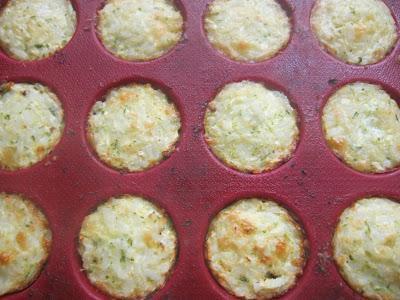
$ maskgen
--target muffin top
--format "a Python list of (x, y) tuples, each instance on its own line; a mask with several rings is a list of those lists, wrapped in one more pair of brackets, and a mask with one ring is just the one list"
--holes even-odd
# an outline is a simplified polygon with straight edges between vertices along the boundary
[(38, 276), (50, 252), (51, 236), (51, 232), (47, 220), (41, 211), (30, 201), (18, 195), (13, 195), (1, 193), (0, 196), (0, 296), (6, 294), (19, 291), (30, 285)]
[(299, 130), (297, 124), (297, 115), (295, 109), (291, 106), (288, 98), (282, 92), (267, 89), (263, 84), (249, 81), (243, 81), (226, 85), (208, 106), (205, 121), (205, 131), (206, 141), (215, 155), (225, 164), (242, 172), (259, 173), (273, 169), (290, 158), (296, 148), (299, 135)]
[(172, 0), (108, 0), (103, 9), (99, 12), (97, 29), (101, 40), (106, 49), (114, 55), (125, 60), (142, 61), (154, 59), (163, 55), (172, 49), (179, 41), (183, 33), (183, 17)]
[(86, 217), (82, 225), (79, 240), (79, 252), (82, 258), (84, 270), (92, 284), (112, 297), (121, 298), (143, 299), (156, 290), (162, 287), (165, 283), (177, 256), (177, 237), (171, 222), (166, 213), (147, 200), (139, 197), (126, 195), (113, 198), (98, 207), (96, 211)]
[(333, 239), (334, 257), (342, 275), (351, 286), (365, 297), (371, 299), (381, 299), (394, 300), (400, 298), (400, 203), (384, 198), (375, 198), (360, 199), (352, 206), (344, 211), (341, 216)]
[(291, 25), (289, 18), (283, 8), (274, 0), (214, 0), (209, 6), (205, 18), (205, 29), (210, 43), (221, 53), (234, 60), (244, 62), (259, 62), (271, 58), (287, 45), (290, 37)]
[(95, 150), (102, 161), (115, 168), (132, 172), (145, 170), (159, 163), (173, 152), (179, 136), (179, 131), (181, 126), (179, 114), (174, 104), (170, 102), (166, 95), (158, 89), (154, 89), (150, 84), (132, 84), (112, 89), (106, 96), (104, 101), (100, 101), (95, 104), (89, 116), (88, 129), (89, 138)]
[(317, 0), (314, 8), (312, 12), (311, 21), (312, 28), (320, 42), (333, 56), (347, 63), (353, 64), (364, 65), (376, 63), (384, 59), (387, 54), (391, 51), (397, 41), (398, 35), (395, 21), (389, 9), (382, 0)]
[(329, 146), (338, 157), (351, 167), (360, 172), (376, 173), (380, 173), (392, 170), (400, 164), (400, 109), (396, 101), (385, 91), (378, 85), (360, 82), (350, 84), (346, 85), (333, 94), (324, 108), (322, 120), (325, 133), (325, 137)]
[(69, 0), (9, 0), (6, 5), (0, 12), (0, 45), (5, 52), (12, 57), (18, 60), (36, 60), (48, 57), (64, 47), (70, 40), (75, 32), (76, 24), (76, 14)]
[(0, 167), (7, 170), (15, 170), (28, 167), (44, 159), (54, 148), (60, 140), (64, 127), (64, 119), (63, 110), (59, 101), (56, 95), (46, 87), (40, 84), (20, 83), (7, 83), (0, 86)]
[(210, 269), (216, 280), (230, 293), (238, 297), (249, 299), (269, 299), (283, 294), (296, 283), (297, 277), (301, 275), (305, 260), (304, 237), (301, 229), (287, 211), (272, 201), (260, 199), (245, 199), (237, 202), (221, 211), (213, 220), (209, 229), (206, 242), (206, 255)]

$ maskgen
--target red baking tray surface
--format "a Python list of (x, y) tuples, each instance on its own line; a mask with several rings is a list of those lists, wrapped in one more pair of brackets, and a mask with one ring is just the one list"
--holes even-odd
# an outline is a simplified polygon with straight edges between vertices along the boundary
[[(174, 271), (164, 287), (153, 295), (153, 299), (228, 299), (233, 298), (218, 285), (207, 269), (203, 250), (207, 228), (213, 216), (236, 199), (254, 196), (272, 198), (295, 214), (303, 226), (309, 241), (309, 257), (303, 274), (296, 285), (281, 299), (361, 299), (341, 278), (331, 257), (331, 238), (340, 213), (360, 197), (380, 195), (400, 200), (400, 171), (377, 175), (365, 175), (352, 170), (335, 157), (325, 143), (320, 123), (321, 111), (329, 95), (341, 85), (356, 80), (365, 80), (383, 85), (396, 99), (400, 101), (400, 44), (380, 63), (368, 66), (350, 66), (335, 59), (322, 50), (310, 29), (309, 18), (314, 0), (289, 0), (281, 2), (291, 17), (293, 25), (292, 36), (288, 47), (275, 57), (262, 63), (248, 64), (231, 61), (216, 52), (207, 41), (203, 27), (203, 16), (209, 0), (177, 0), (185, 19), (184, 39), (168, 54), (150, 62), (128, 62), (118, 59), (107, 53), (97, 38), (95, 28), (97, 11), (104, 5), (104, 0), (72, 0), (78, 16), (78, 27), (73, 39), (62, 51), (47, 59), (35, 62), (19, 62), (0, 53), (0, 81), (41, 82), (54, 90), (61, 100), (65, 113), (66, 126), (62, 140), (51, 154), (42, 162), (30, 168), (15, 172), (0, 171), (0, 191), (10, 193), (20, 193), (31, 199), (43, 209), (49, 220), (53, 235), (51, 254), (39, 278), (28, 288), (3, 299), (108, 299), (88, 282), (82, 268), (77, 249), (77, 238), (83, 218), (102, 202), (112, 196), (123, 194), (142, 195), (167, 210), (173, 221), (179, 237), (179, 254)], [(226, 167), (213, 156), (204, 140), (203, 120), (207, 104), (226, 83), (244, 79), (258, 80), (287, 94), (297, 109), (300, 119), (301, 135), (299, 145), (291, 160), (273, 171), (258, 175), (243, 174)], [(165, 91), (175, 102), (181, 114), (182, 124), (181, 138), (177, 149), (169, 159), (148, 171), (137, 173), (121, 173), (106, 166), (94, 155), (85, 134), (87, 118), (92, 105), (112, 87), (135, 81), (152, 83)], [(400, 21), (400, 0), (386, 0), (397, 20)]]

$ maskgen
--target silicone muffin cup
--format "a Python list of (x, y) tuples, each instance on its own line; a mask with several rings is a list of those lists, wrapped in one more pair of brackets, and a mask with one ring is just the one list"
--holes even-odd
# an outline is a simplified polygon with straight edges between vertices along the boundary
[[(203, 26), (203, 19), (209, 0), (183, 0), (175, 1), (185, 20), (183, 39), (175, 48), (160, 58), (147, 62), (127, 62), (113, 56), (104, 49), (96, 34), (96, 13), (104, 4), (103, 0), (71, 0), (78, 16), (77, 32), (66, 47), (49, 58), (32, 62), (19, 62), (0, 52), (0, 81), (39, 82), (49, 87), (59, 98), (65, 111), (65, 130), (60, 142), (44, 160), (29, 168), (13, 172), (0, 170), (0, 192), (24, 195), (40, 207), (47, 217), (53, 234), (52, 248), (48, 261), (38, 279), (28, 288), (18, 293), (5, 296), (4, 299), (107, 299), (107, 297), (91, 285), (85, 275), (77, 249), (77, 240), (83, 219), (101, 203), (111, 197), (126, 194), (138, 195), (151, 200), (170, 215), (178, 235), (178, 255), (176, 265), (164, 287), (151, 296), (155, 299), (234, 299), (214, 279), (207, 267), (204, 254), (204, 243), (210, 221), (220, 210), (239, 199), (253, 197), (273, 199), (294, 214), (302, 226), (309, 244), (309, 256), (303, 273), (294, 288), (284, 295), (281, 299), (322, 299), (331, 300), (363, 299), (342, 280), (332, 258), (332, 238), (340, 213), (361, 197), (379, 196), (400, 200), (400, 170), (378, 175), (360, 174), (340, 162), (326, 145), (321, 124), (321, 112), (330, 94), (346, 83), (361, 80), (376, 82), (387, 88), (399, 102), (400, 82), (400, 46), (398, 42), (392, 52), (381, 62), (367, 66), (353, 66), (335, 59), (324, 51), (310, 28), (310, 14), (315, 0), (282, 0), (293, 24), (290, 42), (286, 48), (269, 60), (253, 64), (236, 62), (226, 58), (213, 49), (206, 37)], [(296, 151), (288, 161), (272, 171), (256, 175), (240, 173), (223, 165), (210, 151), (204, 139), (204, 117), (207, 104), (224, 84), (245, 79), (261, 81), (285, 93), (297, 111), (299, 118), (300, 138)], [(162, 163), (146, 171), (135, 173), (119, 172), (103, 164), (96, 156), (87, 138), (87, 118), (92, 107), (110, 88), (133, 82), (148, 82), (162, 89), (176, 105), (180, 113), (182, 126), (176, 150)], [(385, 0), (396, 19), (400, 21), (400, 2), (396, 0)]]

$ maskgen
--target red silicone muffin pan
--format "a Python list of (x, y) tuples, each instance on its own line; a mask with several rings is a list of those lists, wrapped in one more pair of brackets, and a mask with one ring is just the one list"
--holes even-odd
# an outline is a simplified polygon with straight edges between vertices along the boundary
[[(171, 52), (160, 58), (149, 62), (127, 62), (114, 57), (105, 50), (96, 34), (96, 15), (105, 0), (71, 0), (79, 17), (75, 35), (66, 47), (50, 58), (34, 62), (19, 62), (0, 52), (0, 81), (39, 82), (50, 87), (59, 97), (64, 109), (66, 125), (62, 139), (53, 152), (43, 161), (29, 168), (14, 172), (0, 171), (0, 192), (24, 194), (44, 210), (54, 234), (50, 256), (40, 276), (30, 287), (16, 294), (8, 295), (3, 299), (108, 299), (89, 283), (83, 271), (77, 249), (77, 238), (83, 218), (102, 202), (112, 196), (124, 194), (142, 195), (165, 209), (171, 217), (179, 237), (179, 252), (177, 262), (169, 279), (164, 287), (151, 296), (155, 299), (233, 299), (213, 278), (206, 265), (204, 254), (204, 241), (210, 221), (221, 209), (238, 199), (255, 196), (274, 199), (297, 216), (305, 231), (309, 244), (309, 255), (303, 274), (294, 288), (284, 295), (281, 299), (363, 299), (342, 280), (332, 258), (331, 239), (340, 213), (360, 197), (378, 195), (400, 200), (400, 170), (378, 175), (362, 174), (351, 169), (336, 158), (326, 145), (320, 123), (322, 109), (329, 95), (343, 84), (360, 79), (383, 85), (396, 100), (400, 100), (400, 43), (385, 59), (377, 64), (366, 66), (352, 66), (335, 59), (322, 49), (310, 28), (309, 19), (314, 0), (281, 0), (292, 21), (292, 35), (288, 46), (272, 59), (256, 64), (238, 63), (223, 57), (208, 43), (203, 27), (203, 16), (210, 0), (180, 0), (176, 1), (185, 19), (184, 38)], [(299, 113), (301, 134), (297, 149), (290, 160), (273, 171), (257, 175), (245, 174), (229, 169), (215, 158), (205, 143), (203, 120), (207, 104), (225, 84), (243, 79), (259, 80), (287, 94)], [(177, 150), (167, 160), (147, 171), (136, 173), (121, 173), (106, 166), (94, 154), (86, 137), (87, 118), (93, 104), (112, 87), (136, 81), (152, 83), (164, 90), (176, 104), (181, 114), (182, 128)], [(400, 21), (400, 0), (385, 0), (396, 19)]]

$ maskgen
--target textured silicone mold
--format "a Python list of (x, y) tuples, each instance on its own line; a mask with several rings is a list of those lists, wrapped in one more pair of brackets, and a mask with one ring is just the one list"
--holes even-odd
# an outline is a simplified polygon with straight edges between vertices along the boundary
[[(275, 199), (299, 217), (307, 235), (310, 251), (307, 265), (296, 286), (281, 299), (345, 299), (363, 299), (351, 289), (340, 276), (332, 259), (331, 240), (340, 213), (357, 199), (369, 195), (381, 195), (400, 200), (400, 171), (377, 175), (359, 174), (337, 160), (326, 145), (321, 128), (320, 113), (325, 103), (326, 95), (341, 83), (365, 78), (386, 84), (396, 93), (400, 92), (400, 44), (380, 63), (363, 67), (347, 65), (331, 58), (319, 45), (310, 28), (309, 19), (314, 0), (287, 0), (293, 23), (291, 41), (280, 54), (269, 60), (255, 64), (238, 63), (225, 58), (210, 46), (203, 29), (203, 16), (209, 0), (182, 0), (178, 4), (185, 18), (185, 31), (183, 40), (167, 55), (152, 61), (139, 63), (122, 61), (108, 54), (96, 37), (96, 17), (105, 0), (73, 0), (79, 21), (75, 35), (66, 47), (49, 58), (34, 62), (18, 62), (0, 52), (0, 81), (19, 81), (24, 79), (41, 82), (51, 88), (62, 102), (65, 114), (65, 127), (63, 137), (50, 156), (31, 168), (13, 172), (0, 171), (0, 192), (23, 194), (41, 207), (48, 218), (53, 234), (52, 250), (49, 259), (40, 276), (30, 287), (4, 299), (107, 299), (90, 284), (81, 270), (76, 241), (83, 218), (102, 201), (116, 195), (126, 194), (141, 195), (167, 210), (172, 219), (179, 238), (179, 255), (174, 271), (164, 287), (153, 295), (153, 299), (233, 299), (230, 295), (218, 285), (209, 272), (204, 259), (204, 243), (209, 223), (214, 215), (234, 200), (254, 196)], [(273, 171), (254, 176), (237, 172), (225, 167), (214, 158), (203, 139), (203, 124), (206, 105), (227, 82), (258, 78), (277, 85), (291, 99), (300, 119), (300, 140), (295, 153), (289, 161)], [(110, 87), (141, 78), (157, 84), (174, 100), (181, 115), (182, 127), (178, 148), (171, 157), (156, 167), (145, 172), (133, 173), (121, 173), (105, 166), (96, 158), (86, 139), (87, 116), (94, 102), (100, 99)], [(400, 20), (400, 1), (386, 0), (396, 19)]]

